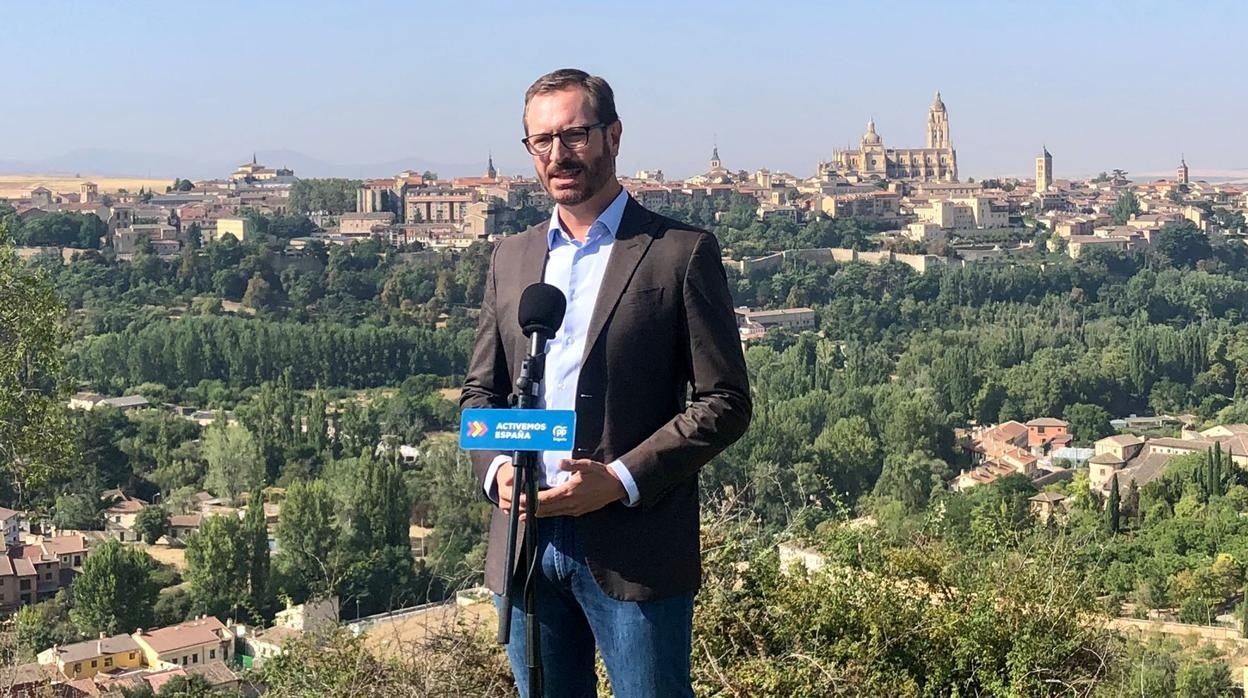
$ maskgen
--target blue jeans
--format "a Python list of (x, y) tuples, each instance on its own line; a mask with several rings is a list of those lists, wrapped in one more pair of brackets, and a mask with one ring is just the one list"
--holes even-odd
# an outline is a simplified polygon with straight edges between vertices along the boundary
[[(597, 695), (594, 655), (595, 647), (601, 652), (615, 698), (692, 698), (690, 663), (694, 593), (652, 601), (640, 602), (619, 601), (606, 595), (590, 572), (577, 538), (575, 521), (567, 517), (538, 518), (538, 551), (541, 563), (536, 575), (536, 597), (545, 698), (583, 698)], [(507, 654), (522, 698), (529, 698), (527, 668), (525, 664), (526, 637), (522, 585), (518, 580), (513, 603), (511, 631)]]

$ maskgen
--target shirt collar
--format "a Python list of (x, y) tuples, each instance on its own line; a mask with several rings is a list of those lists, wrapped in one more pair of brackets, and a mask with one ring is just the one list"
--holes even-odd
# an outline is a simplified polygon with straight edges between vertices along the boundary
[[(590, 229), (586, 238), (587, 242), (601, 236), (605, 236), (612, 240), (616, 236), (629, 198), (627, 190), (621, 187), (621, 191), (608, 207), (602, 212)], [(567, 239), (567, 233), (561, 229), (559, 217), (559, 209), (557, 205), (552, 213), (548, 230), (548, 249), (552, 249), (562, 239)]]

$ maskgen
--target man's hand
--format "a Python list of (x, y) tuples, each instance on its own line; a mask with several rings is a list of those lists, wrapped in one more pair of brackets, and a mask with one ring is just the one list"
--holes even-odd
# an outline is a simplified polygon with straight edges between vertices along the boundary
[[(514, 477), (515, 469), (512, 461), (506, 461), (499, 466), (495, 474), (497, 499), (499, 508), (505, 512), (509, 511), (512, 501), (514, 492)], [(523, 507), (521, 511), (523, 514)]]
[(578, 516), (595, 511), (613, 502), (627, 499), (627, 490), (615, 474), (603, 463), (587, 459), (563, 459), (559, 465), (562, 470), (572, 473), (570, 479), (562, 484), (539, 493), (538, 517), (567, 516)]

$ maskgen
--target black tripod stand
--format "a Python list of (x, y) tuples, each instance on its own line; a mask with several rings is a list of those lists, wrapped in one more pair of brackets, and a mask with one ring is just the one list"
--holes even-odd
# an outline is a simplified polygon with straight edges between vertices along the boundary
[[(538, 451), (516, 451), (513, 455), (514, 478), (505, 563), (507, 570), (505, 587), (501, 602), (498, 639), (501, 644), (508, 644), (511, 632), (511, 614), (518, 572), (515, 568), (517, 539), (520, 522), (520, 492), (524, 493), (527, 508), (524, 532), (524, 609), (526, 625), (526, 663), (530, 698), (543, 695), (543, 682), (536, 602), (536, 577), (539, 564), (538, 560), (536, 514), (538, 507)], [(518, 320), (524, 334), (531, 342), (517, 382), (514, 407), (521, 409), (534, 409), (538, 406), (545, 366), (547, 341), (555, 336), (566, 312), (566, 297), (557, 287), (543, 283), (534, 283), (524, 289), (518, 305)]]
[[(513, 456), (514, 475), (505, 563), (509, 572), (501, 602), (498, 635), (499, 644), (508, 644), (511, 632), (511, 613), (518, 570), (513, 568), (520, 520), (519, 492), (523, 492), (526, 499), (526, 524), (524, 528), (524, 554), (522, 560), (524, 571), (524, 606), (526, 633), (526, 662), (530, 697), (542, 696), (542, 671), (536, 603), (536, 577), (538, 565), (536, 513), (538, 504), (538, 451), (516, 451)], [(546, 339), (540, 331), (530, 335), (531, 345), (529, 354), (524, 361), (517, 385), (516, 407), (520, 409), (536, 409), (544, 372)]]

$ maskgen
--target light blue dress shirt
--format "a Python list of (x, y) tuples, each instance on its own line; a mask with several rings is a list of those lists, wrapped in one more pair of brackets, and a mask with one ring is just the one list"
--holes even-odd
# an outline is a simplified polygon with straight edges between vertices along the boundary
[[(628, 200), (627, 192), (622, 190), (591, 226), (583, 242), (573, 239), (561, 226), (558, 207), (553, 211), (548, 230), (548, 251), (543, 281), (563, 291), (567, 301), (565, 316), (556, 336), (547, 343), (545, 373), (539, 407), (545, 409), (574, 410), (576, 406), (576, 393), (589, 327), (601, 285)], [(545, 451), (542, 456), (543, 466), (539, 483), (543, 487), (553, 487), (568, 481), (572, 473), (560, 470), (560, 460), (573, 457), (571, 451)], [(624, 464), (618, 460), (607, 465), (619, 479), (627, 492), (626, 506), (635, 506), (640, 498), (636, 482)], [(508, 456), (498, 456), (487, 472), (484, 484), (487, 494), (494, 498), (496, 469), (512, 459)]]

